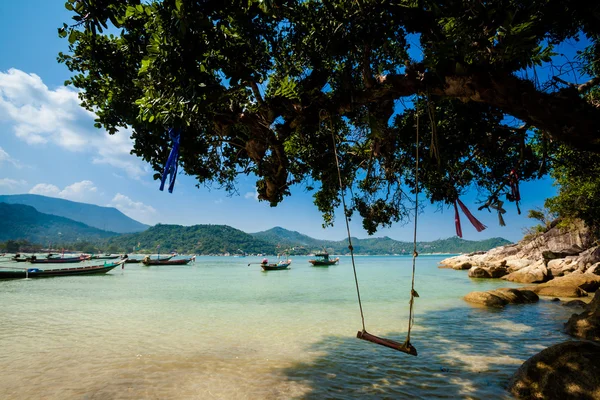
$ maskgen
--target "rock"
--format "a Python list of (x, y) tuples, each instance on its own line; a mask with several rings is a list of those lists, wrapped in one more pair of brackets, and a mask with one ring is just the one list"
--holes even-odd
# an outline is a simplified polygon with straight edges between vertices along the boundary
[(543, 282), (547, 280), (548, 275), (548, 271), (542, 260), (538, 261), (538, 262), (502, 277), (502, 279), (514, 282), (523, 283), (534, 283)]
[(479, 304), (491, 307), (502, 307), (509, 303), (503, 298), (493, 294), (486, 292), (471, 292), (464, 297), (464, 300), (471, 303)]
[(542, 251), (542, 257), (546, 260), (560, 259), (569, 256), (577, 255), (583, 252), (583, 249), (578, 245), (576, 244), (569, 247), (563, 249), (559, 252), (548, 250)]
[(507, 269), (508, 267), (508, 272), (514, 272), (520, 270), (529, 266), (534, 263), (534, 261), (529, 259), (523, 259), (509, 258), (505, 260), (506, 264)]
[(549, 301), (555, 302), (559, 302), (560, 300), (561, 299), (554, 297), (556, 298), (553, 298)]
[(511, 378), (508, 389), (517, 399), (576, 400), (587, 400), (600, 399), (600, 344), (592, 342), (569, 341), (552, 346), (528, 359)]
[(471, 292), (464, 297), (465, 301), (477, 304), (479, 304), (491, 307), (502, 307), (508, 304), (516, 304), (533, 303), (538, 301), (539, 297), (531, 291), (511, 288), (502, 288), (485, 292)]
[(579, 300), (573, 300), (569, 301), (562, 303), (563, 306), (568, 307), (580, 307), (585, 308), (587, 305), (588, 304), (583, 301)]
[(488, 264), (480, 266), (475, 266), (469, 269), (468, 276), (474, 278), (499, 278), (507, 274), (508, 272), (507, 268), (501, 263), (496, 263), (492, 264)]
[(597, 291), (593, 299), (586, 307), (583, 313), (579, 314), (573, 314), (565, 325), (565, 332), (570, 335), (578, 338), (597, 341), (600, 341), (600, 291)]
[(563, 228), (556, 225), (543, 234), (539, 235), (532, 239), (527, 241), (524, 240), (516, 245), (520, 248), (516, 256), (522, 258), (543, 259), (543, 253), (549, 251), (556, 254), (565, 253), (572, 253), (578, 249), (587, 249), (592, 246), (594, 239), (588, 228), (581, 221), (575, 223), (569, 228)]
[(549, 275), (553, 277), (557, 277), (562, 276), (568, 273), (574, 271), (577, 267), (577, 262), (574, 260), (563, 258), (555, 259), (551, 260), (547, 263), (547, 267)]
[(596, 246), (588, 249), (583, 252), (579, 255), (579, 263), (583, 264), (586, 267), (597, 263), (600, 262), (600, 247)]
[(457, 270), (463, 270), (470, 269), (472, 266), (478, 264), (474, 260), (476, 257), (480, 258), (483, 256), (476, 256), (461, 255), (442, 260), (439, 267), (442, 268), (451, 268)]
[(486, 292), (494, 295), (504, 299), (510, 304), (516, 304), (533, 303), (539, 301), (539, 297), (532, 291), (528, 290), (524, 290), (509, 288), (502, 288)]
[(540, 296), (553, 297), (571, 297), (569, 298), (585, 297), (588, 295), (587, 292), (577, 287), (570, 287), (566, 286), (562, 287), (561, 286), (549, 287), (545, 287), (540, 285), (536, 287), (528, 287), (524, 288), (532, 291)]
[(577, 287), (584, 290), (588, 292), (594, 292), (600, 288), (600, 276), (592, 274), (575, 273), (564, 276), (553, 279), (538, 286), (539, 287), (555, 287), (559, 286), (564, 287)]
[(591, 274), (600, 275), (600, 262), (593, 265), (586, 269), (585, 273), (587, 274)]

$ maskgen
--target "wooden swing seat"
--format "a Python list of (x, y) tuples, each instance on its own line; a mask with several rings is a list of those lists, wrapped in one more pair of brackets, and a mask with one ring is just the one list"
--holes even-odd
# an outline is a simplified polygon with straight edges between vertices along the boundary
[(371, 334), (366, 331), (358, 331), (357, 338), (361, 339), (377, 344), (399, 351), (415, 356), (417, 356), (417, 351), (415, 347), (410, 344), (410, 342), (400, 343), (389, 339), (381, 338), (377, 336)]

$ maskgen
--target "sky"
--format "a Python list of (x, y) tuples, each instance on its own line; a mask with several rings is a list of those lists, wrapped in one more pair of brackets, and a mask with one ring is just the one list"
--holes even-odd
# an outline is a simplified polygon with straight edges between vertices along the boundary
[[(268, 203), (258, 201), (253, 178), (241, 178), (238, 184), (238, 194), (232, 196), (219, 189), (196, 188), (194, 178), (179, 174), (173, 194), (158, 191), (159, 182), (152, 179), (153, 170), (141, 160), (129, 154), (132, 143), (126, 130), (111, 136), (93, 126), (94, 115), (80, 107), (76, 90), (63, 85), (70, 76), (68, 69), (55, 60), (59, 51), (67, 51), (67, 40), (58, 38), (57, 28), (70, 19), (63, 0), (30, 0), (26, 1), (0, 1), (0, 138), (0, 194), (33, 193), (117, 208), (128, 216), (147, 224), (224, 224), (248, 232), (257, 232), (278, 226), (321, 239), (341, 240), (347, 235), (341, 212), (334, 227), (323, 229), (321, 215), (313, 204), (311, 194), (298, 187), (292, 188), (292, 196), (273, 209)], [(525, 229), (537, 223), (526, 218), (527, 210), (543, 206), (544, 200), (556, 194), (552, 181), (548, 179), (521, 184), (522, 215), (517, 214), (514, 203), (506, 203), (506, 227), (499, 227), (496, 214), (477, 211), (477, 192), (466, 193), (461, 199), (488, 228), (479, 234), (462, 215), (463, 239), (480, 240), (492, 237), (502, 237), (512, 241), (519, 241)], [(427, 241), (455, 236), (454, 209), (438, 210), (437, 205), (427, 205), (419, 217), (418, 240)], [(412, 225), (397, 225), (387, 229), (380, 229), (374, 237), (386, 236), (403, 241), (412, 241)], [(351, 222), (352, 236), (362, 238), (369, 237), (356, 217)]]

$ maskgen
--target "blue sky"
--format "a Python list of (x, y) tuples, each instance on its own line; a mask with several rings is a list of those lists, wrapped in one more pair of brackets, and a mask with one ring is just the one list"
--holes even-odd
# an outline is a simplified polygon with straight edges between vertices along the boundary
[[(247, 232), (254, 232), (280, 226), (322, 239), (341, 239), (346, 235), (343, 220), (339, 219), (334, 227), (323, 229), (321, 216), (312, 203), (311, 194), (294, 187), (292, 196), (275, 208), (256, 200), (252, 178), (240, 179), (238, 187), (239, 194), (232, 197), (218, 189), (196, 188), (192, 177), (179, 174), (173, 195), (158, 190), (159, 183), (153, 180), (150, 168), (134, 156), (129, 155), (131, 144), (128, 131), (121, 132), (113, 137), (93, 127), (93, 115), (79, 107), (76, 92), (62, 85), (70, 76), (67, 68), (55, 60), (59, 51), (66, 51), (67, 41), (57, 37), (57, 28), (70, 19), (62, 0), (0, 1), (0, 123), (0, 194), (35, 193), (118, 208), (129, 216), (147, 224), (168, 223), (187, 225), (198, 224), (226, 224)], [(476, 211), (476, 193), (470, 193), (461, 199), (488, 228), (480, 234), (462, 217), (464, 239), (476, 240), (500, 236), (516, 242), (522, 237), (523, 229), (535, 223), (525, 217), (527, 210), (543, 205), (544, 199), (556, 193), (550, 179), (540, 181), (522, 184), (521, 190), (523, 215), (519, 216), (513, 204), (507, 204), (506, 227), (498, 226), (496, 214)], [(453, 209), (438, 211), (436, 206), (427, 206), (419, 219), (419, 240), (432, 240), (455, 236)], [(389, 229), (380, 230), (375, 236), (387, 236), (400, 240), (412, 240), (411, 225), (397, 225)], [(354, 237), (368, 237), (356, 218), (350, 225)]]

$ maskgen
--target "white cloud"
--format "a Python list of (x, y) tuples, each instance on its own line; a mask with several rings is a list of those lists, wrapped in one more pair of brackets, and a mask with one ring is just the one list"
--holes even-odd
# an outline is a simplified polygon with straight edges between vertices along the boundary
[(215, 204), (221, 204), (225, 201), (221, 198), (219, 199), (214, 201)]
[(260, 200), (258, 198), (258, 192), (256, 191), (254, 192), (247, 192), (244, 196), (244, 198), (249, 199), (255, 199), (256, 201)]
[(156, 215), (156, 211), (153, 207), (140, 202), (133, 201), (132, 199), (118, 192), (107, 206), (114, 207), (130, 217), (139, 221), (149, 224), (153, 224), (153, 219)]
[(19, 190), (28, 184), (25, 180), (16, 180), (8, 178), (3, 178), (1, 179), (0, 180), (0, 189), (4, 195), (5, 194), (12, 193), (16, 191), (18, 192), (22, 190)]
[(0, 148), (0, 164), (4, 163), (5, 162), (11, 164), (15, 167), (17, 168), (21, 168), (22, 166), (18, 161), (13, 158), (1, 147)]
[(52, 184), (42, 183), (35, 185), (29, 192), (29, 193), (61, 198), (74, 201), (95, 203), (98, 191), (97, 187), (95, 187), (93, 182), (88, 180), (82, 180), (84, 181), (76, 182), (67, 186), (62, 190), (58, 187)]
[(113, 136), (102, 130), (93, 127), (95, 114), (81, 107), (77, 92), (71, 88), (61, 87), (54, 90), (48, 88), (38, 75), (26, 73), (17, 69), (11, 69), (4, 73), (0, 72), (0, 121), (11, 123), (16, 136), (30, 145), (40, 145), (52, 143), (74, 152), (94, 153), (92, 160), (94, 164), (106, 164), (124, 170), (130, 177), (139, 178), (148, 172), (142, 161), (129, 154), (132, 147), (131, 130), (122, 130)]

